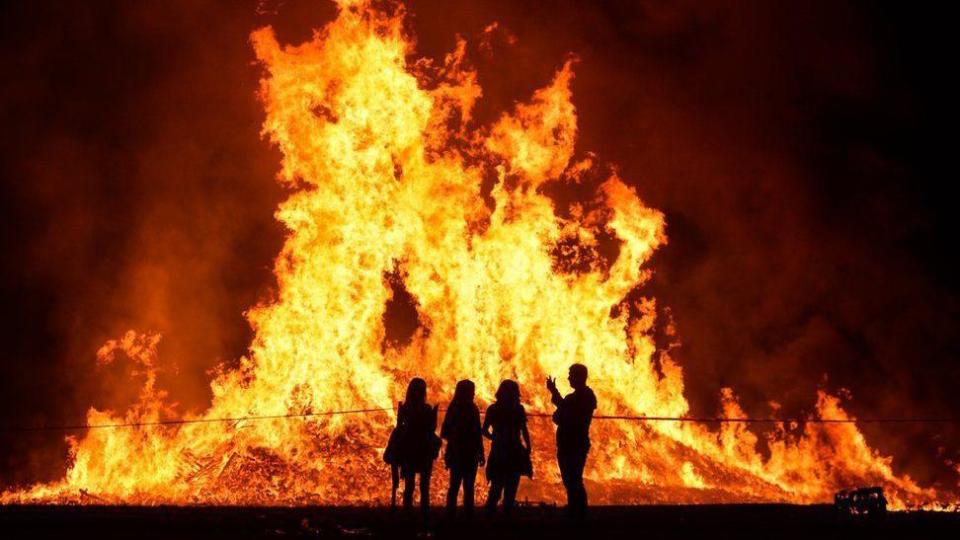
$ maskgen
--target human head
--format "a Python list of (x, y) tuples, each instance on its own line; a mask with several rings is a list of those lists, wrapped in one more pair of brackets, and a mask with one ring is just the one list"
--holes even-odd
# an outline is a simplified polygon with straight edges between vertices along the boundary
[(427, 387), (425, 380), (421, 378), (417, 377), (410, 380), (407, 388), (405, 402), (409, 404), (420, 403), (425, 403)]
[(586, 384), (588, 373), (587, 367), (582, 364), (576, 363), (570, 366), (568, 374), (568, 380), (572, 388), (577, 389), (584, 387)]
[(497, 402), (509, 404), (520, 404), (520, 391), (519, 386), (515, 381), (508, 379), (502, 381), (495, 395)]
[(453, 401), (458, 402), (472, 402), (475, 395), (475, 386), (473, 382), (469, 380), (461, 380), (456, 384)]

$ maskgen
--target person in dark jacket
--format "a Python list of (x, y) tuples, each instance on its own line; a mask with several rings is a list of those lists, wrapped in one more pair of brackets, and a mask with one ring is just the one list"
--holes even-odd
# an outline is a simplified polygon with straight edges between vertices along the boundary
[(420, 504), (423, 515), (427, 517), (429, 509), (429, 499), (430, 479), (434, 460), (438, 457), (440, 441), (435, 432), (437, 423), (437, 406), (432, 407), (426, 403), (427, 384), (422, 378), (415, 378), (410, 381), (407, 389), (405, 401), (401, 403), (398, 409), (398, 422), (396, 430), (398, 434), (397, 449), (397, 461), (404, 481), (403, 500), (403, 508), (408, 511), (412, 508), (416, 475), (420, 475)]
[(586, 516), (587, 504), (587, 495), (583, 480), (583, 473), (590, 446), (589, 429), (597, 402), (594, 392), (586, 385), (588, 371), (585, 365), (575, 363), (569, 368), (568, 380), (574, 391), (562, 398), (556, 386), (556, 380), (548, 376), (546, 385), (551, 394), (552, 403), (557, 407), (552, 419), (557, 426), (557, 457), (563, 483), (567, 493), (568, 503), (567, 510), (571, 519), (580, 520)]
[(486, 468), (486, 475), (490, 485), (486, 509), (493, 514), (502, 494), (504, 512), (509, 515), (513, 507), (521, 475), (533, 476), (530, 461), (531, 446), (525, 411), (520, 402), (520, 392), (518, 384), (512, 380), (504, 380), (496, 393), (496, 401), (487, 409), (483, 425), (483, 435), (493, 440)]
[(458, 493), (462, 484), (463, 494), (464, 515), (469, 519), (473, 514), (475, 482), (478, 465), (484, 465), (484, 454), (479, 409), (474, 402), (475, 386), (473, 382), (468, 380), (462, 380), (457, 383), (453, 397), (446, 411), (441, 430), (441, 437), (447, 441), (444, 457), (445, 464), (451, 473), (447, 497), (447, 514), (452, 518), (455, 514)]

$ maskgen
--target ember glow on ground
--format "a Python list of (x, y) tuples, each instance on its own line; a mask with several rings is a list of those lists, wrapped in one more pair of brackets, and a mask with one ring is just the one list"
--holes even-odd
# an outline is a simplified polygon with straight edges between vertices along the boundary
[[(283, 153), (281, 180), (296, 191), (276, 212), (289, 234), (275, 266), (278, 296), (247, 313), (256, 336), (240, 367), (213, 378), (213, 406), (197, 418), (286, 415), (300, 411), (349, 409), (396, 401), (409, 376), (426, 377), (433, 401), (446, 401), (454, 380), (470, 376), (485, 400), (504, 376), (520, 380), (530, 409), (548, 409), (540, 381), (576, 361), (588, 364), (603, 413), (683, 417), (690, 407), (683, 395), (683, 369), (652, 338), (658, 315), (656, 301), (641, 294), (651, 271), (644, 265), (666, 240), (664, 215), (646, 206), (616, 172), (587, 155), (574, 154), (578, 121), (570, 90), (576, 63), (566, 62), (543, 87), (489, 126), (471, 123), (471, 110), (483, 95), (461, 42), (442, 62), (410, 61), (413, 43), (402, 27), (403, 13), (383, 14), (359, 4), (344, 3), (336, 20), (303, 45), (281, 46), (268, 28), (250, 37), (265, 73), (260, 92), (267, 115), (264, 132)], [(137, 430), (89, 432), (74, 439), (71, 467), (62, 481), (4, 493), (4, 502), (71, 502), (85, 492), (110, 503), (369, 504), (385, 501), (380, 453), (394, 416), (388, 413), (357, 418), (322, 417), (306, 422), (268, 421), (235, 426), (199, 422), (171, 430), (148, 426)], [(598, 503), (773, 501), (822, 502), (849, 484), (883, 484), (895, 508), (943, 502), (939, 493), (893, 471), (889, 459), (872, 450), (854, 424), (808, 425), (796, 436), (782, 427), (769, 434), (769, 456), (756, 451), (757, 436), (738, 424), (724, 425), (717, 432), (695, 424), (597, 423), (588, 471), (592, 500)], [(154, 423), (172, 414), (156, 381), (158, 334), (131, 332), (105, 344), (97, 355), (105, 363), (133, 360), (146, 375), (137, 406), (124, 413), (92, 410), (88, 423)], [(536, 479), (523, 484), (521, 497), (554, 502), (563, 500), (553, 457), (552, 426), (534, 427)], [(392, 279), (414, 298), (423, 327), (404, 346), (384, 348), (383, 310), (396, 292)], [(592, 194), (562, 217), (544, 188), (552, 184), (581, 185)], [(822, 391), (817, 397), (818, 416), (847, 419), (837, 397)], [(723, 414), (744, 417), (734, 388), (722, 392)], [(615, 237), (618, 248), (613, 257), (600, 248), (603, 236)]]

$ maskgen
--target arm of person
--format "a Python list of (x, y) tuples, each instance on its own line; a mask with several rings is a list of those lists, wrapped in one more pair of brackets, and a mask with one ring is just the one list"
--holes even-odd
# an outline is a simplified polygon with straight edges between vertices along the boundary
[(523, 440), (525, 444), (525, 447), (528, 453), (532, 450), (530, 437), (527, 425), (526, 416), (524, 411), (523, 416), (523, 420), (521, 426), (521, 435)]
[(441, 430), (440, 434), (441, 438), (445, 439), (449, 439), (451, 435), (453, 419), (453, 415), (450, 414), (450, 409), (448, 408), (446, 412), (441, 426)]
[(556, 385), (556, 379), (552, 377), (548, 376), (546, 382), (546, 386), (551, 394), (551, 401), (555, 406), (559, 407), (562, 403), (563, 399)]
[(482, 436), (492, 440), (493, 436), (490, 430), (491, 429), (490, 418), (490, 410), (488, 409), (486, 414), (484, 420), (481, 430)]
[(480, 421), (479, 410), (475, 408), (471, 420), (471, 437), (477, 449), (477, 460), (480, 467), (484, 466), (485, 462), (485, 455), (483, 439), (483, 429)]

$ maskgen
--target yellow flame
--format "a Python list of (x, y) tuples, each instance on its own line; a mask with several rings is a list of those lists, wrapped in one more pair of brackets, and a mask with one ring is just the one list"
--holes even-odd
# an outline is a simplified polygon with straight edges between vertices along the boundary
[[(446, 401), (456, 379), (473, 378), (482, 401), (488, 401), (502, 378), (519, 380), (529, 410), (550, 410), (542, 381), (578, 361), (587, 365), (603, 413), (673, 416), (686, 414), (682, 368), (655, 346), (656, 303), (648, 298), (627, 306), (627, 295), (648, 280), (644, 264), (665, 240), (663, 214), (644, 205), (634, 190), (614, 173), (600, 184), (588, 211), (579, 203), (564, 219), (541, 188), (548, 183), (574, 183), (600, 171), (592, 158), (573, 159), (578, 122), (571, 94), (572, 66), (567, 62), (546, 86), (490, 126), (474, 126), (471, 111), (483, 93), (467, 61), (463, 40), (443, 62), (407, 62), (413, 48), (402, 28), (402, 12), (388, 17), (359, 0), (340, 0), (338, 17), (303, 45), (281, 47), (269, 27), (251, 34), (256, 56), (267, 71), (259, 90), (267, 113), (263, 132), (284, 153), (279, 180), (295, 190), (275, 214), (288, 231), (276, 264), (277, 298), (247, 313), (256, 337), (238, 369), (220, 373), (212, 382), (213, 404), (199, 419), (351, 409), (395, 404), (410, 376), (426, 377), (433, 401)], [(270, 504), (385, 502), (387, 471), (379, 458), (394, 417), (388, 413), (249, 422), (93, 430), (71, 444), (71, 465), (64, 480), (2, 495), (2, 501)], [(767, 501), (822, 502), (847, 485), (884, 484), (896, 508), (937, 499), (938, 494), (892, 472), (890, 460), (870, 448), (855, 425), (806, 425), (798, 436), (780, 428), (768, 436), (769, 456), (758, 453), (758, 437), (741, 424), (725, 424), (716, 432), (697, 424), (594, 422), (593, 448), (586, 473), (593, 503)], [(154, 421), (169, 416), (153, 374), (158, 336), (129, 335), (100, 349), (102, 359), (119, 350), (142, 365), (146, 378), (141, 403), (123, 415), (91, 409), (89, 423)], [(521, 497), (562, 502), (550, 422), (532, 419), (536, 480), (522, 482)], [(397, 276), (416, 302), (421, 326), (408, 344), (385, 344), (384, 310), (393, 293), (388, 276)], [(816, 410), (825, 417), (846, 418), (836, 398), (820, 393)], [(745, 416), (731, 390), (723, 390), (724, 415)], [(601, 254), (598, 237), (615, 236), (620, 247), (614, 257)], [(490, 175), (496, 179), (486, 203), (480, 187)], [(558, 263), (559, 252), (577, 263), (573, 270)]]

